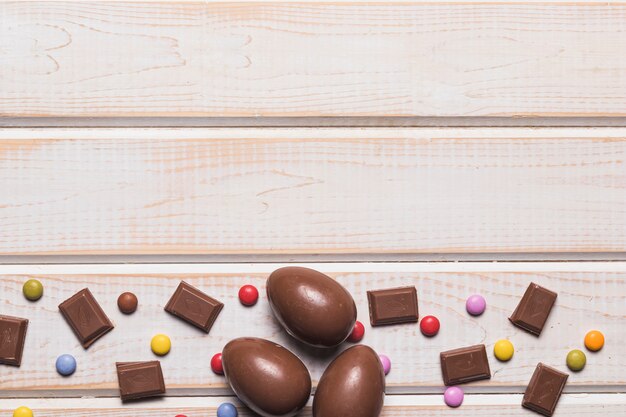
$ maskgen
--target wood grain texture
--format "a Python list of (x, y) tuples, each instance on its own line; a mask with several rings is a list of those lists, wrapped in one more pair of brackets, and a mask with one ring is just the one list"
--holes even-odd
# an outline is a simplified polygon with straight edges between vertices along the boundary
[[(622, 392), (626, 389), (625, 360), (622, 349), (626, 334), (626, 262), (585, 264), (573, 263), (507, 264), (449, 264), (444, 267), (434, 264), (315, 264), (311, 266), (332, 275), (354, 295), (360, 319), (367, 327), (364, 342), (392, 359), (392, 371), (387, 378), (387, 393), (440, 393), (442, 389), (439, 360), (439, 352), (483, 342), (490, 353), (496, 340), (509, 337), (517, 350), (511, 362), (499, 364), (489, 352), (492, 380), (465, 385), (465, 391), (472, 393), (522, 393), (536, 365), (540, 361), (565, 371), (565, 356), (570, 349), (583, 348), (584, 333), (595, 328), (602, 330), (608, 342), (601, 352), (588, 354), (588, 364), (583, 372), (570, 375), (565, 392)], [(228, 393), (224, 380), (210, 372), (210, 358), (234, 337), (257, 336), (277, 341), (297, 353), (307, 365), (314, 381), (318, 380), (326, 366), (337, 352), (304, 348), (285, 334), (274, 320), (264, 295), (254, 308), (242, 307), (237, 298), (238, 287), (246, 283), (254, 284), (264, 294), (266, 276), (279, 265), (271, 264), (231, 265), (203, 265), (143, 266), (102, 265), (61, 267), (63, 273), (53, 266), (0, 268), (1, 314), (29, 318), (30, 322), (22, 367), (1, 367), (0, 396), (40, 396), (118, 395), (114, 362), (148, 360), (154, 357), (149, 348), (150, 338), (157, 333), (167, 333), (173, 340), (172, 352), (161, 360), (169, 395), (211, 395)], [(422, 337), (417, 324), (373, 328), (369, 326), (366, 290), (415, 284), (418, 291), (420, 315), (436, 315), (443, 325), (435, 338)], [(88, 287), (117, 327), (86, 351), (82, 348), (58, 311), (57, 305), (84, 287)], [(181, 279), (186, 281), (225, 303), (225, 307), (208, 335), (164, 312), (163, 308)], [(557, 292), (560, 296), (539, 339), (513, 326), (507, 319), (531, 281)], [(78, 359), (78, 372), (70, 378), (62, 378), (55, 373), (54, 360), (61, 353), (70, 353)], [(123, 316), (116, 308), (117, 295), (125, 291), (134, 291), (141, 302), (138, 312), (130, 316)], [(22, 283), (32, 277), (40, 279), (45, 287), (45, 297), (37, 303), (29, 303), (21, 294)], [(480, 318), (471, 317), (465, 311), (465, 298), (474, 293), (484, 294), (488, 302), (487, 310)]]
[(460, 4), (335, 2), (331, 4), (262, 2), (15, 2), (0, 3), (0, 114), (4, 116), (120, 117), (137, 116), (267, 117), (315, 116), (406, 116), (429, 117), (500, 116), (571, 117), (626, 116), (626, 36), (626, 4), (621, 2), (498, 3), (490, 2), (464, 2)]
[[(35, 399), (3, 400), (0, 406), (0, 412), (8, 415), (14, 408), (27, 404), (33, 409), (37, 417), (126, 417), (130, 415), (138, 417), (156, 417), (173, 416), (181, 413), (189, 417), (199, 417), (214, 416), (217, 408), (221, 402), (231, 402), (237, 405), (240, 417), (253, 417), (252, 413), (232, 397), (186, 397), (143, 401), (139, 403), (129, 403), (122, 406), (118, 399)], [(418, 415), (425, 417), (453, 417), (459, 415), (477, 417), (488, 415), (511, 416), (529, 416), (533, 414), (521, 407), (521, 395), (467, 395), (461, 409), (454, 409), (444, 406), (441, 396), (422, 395), (424, 396), (387, 396), (381, 417), (414, 417)], [(602, 394), (580, 395), (566, 394), (562, 396), (554, 416), (559, 417), (571, 416), (590, 417), (622, 417), (626, 412), (626, 396), (622, 394)], [(312, 417), (310, 404), (300, 413), (298, 417)]]
[(0, 129), (0, 255), (83, 254), (303, 254), (561, 252), (625, 252), (626, 246), (626, 129), (439, 129), (46, 129)]

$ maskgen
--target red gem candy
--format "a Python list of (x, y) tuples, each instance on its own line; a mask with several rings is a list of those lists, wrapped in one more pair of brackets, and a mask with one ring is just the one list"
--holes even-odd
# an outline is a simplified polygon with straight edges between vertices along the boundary
[(251, 306), (256, 304), (259, 295), (258, 291), (255, 286), (249, 285), (245, 285), (240, 288), (238, 295), (241, 303), (246, 306)]
[(420, 325), (420, 329), (422, 333), (426, 336), (430, 337), (435, 336), (438, 332), (440, 328), (440, 323), (438, 319), (434, 316), (426, 316), (421, 319)]
[(362, 340), (364, 336), (365, 330), (364, 326), (360, 321), (356, 321), (356, 322), (352, 331), (350, 335), (347, 340), (352, 343), (356, 343)]
[(223, 375), (224, 373), (222, 362), (222, 355), (221, 353), (217, 353), (212, 357), (211, 362), (211, 368), (214, 373), (219, 375)]

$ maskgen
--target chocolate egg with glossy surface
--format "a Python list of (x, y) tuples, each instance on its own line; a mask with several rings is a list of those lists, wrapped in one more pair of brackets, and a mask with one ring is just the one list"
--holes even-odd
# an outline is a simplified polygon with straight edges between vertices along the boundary
[(282, 346), (268, 340), (257, 338), (239, 338), (231, 341), (225, 346), (222, 352), (222, 362), (224, 373), (230, 386), (242, 402), (259, 415), (266, 417), (288, 417), (296, 415), (306, 404), (311, 394), (311, 380), (310, 375), (306, 367), (298, 357)]
[(309, 268), (297, 267), (284, 267), (273, 272), (268, 278), (266, 287), (268, 300), (275, 316), (288, 333), (301, 342), (318, 347), (334, 347), (345, 341), (352, 332), (356, 319), (357, 312), (355, 303), (351, 295), (341, 284), (324, 274)]
[(376, 352), (366, 345), (357, 345), (346, 350), (333, 360), (320, 379), (313, 401), (313, 417), (378, 417), (381, 413), (384, 401), (385, 379), (383, 368)]

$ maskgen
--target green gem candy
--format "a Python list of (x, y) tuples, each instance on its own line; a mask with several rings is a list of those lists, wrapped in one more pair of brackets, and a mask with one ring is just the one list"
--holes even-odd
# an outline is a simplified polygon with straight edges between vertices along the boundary
[(35, 279), (30, 279), (24, 283), (23, 288), (23, 293), (26, 298), (31, 301), (35, 301), (41, 298), (43, 294), (43, 286), (41, 282)]
[(566, 359), (566, 363), (569, 369), (573, 371), (578, 371), (582, 370), (585, 366), (586, 362), (586, 355), (580, 350), (575, 349), (569, 352)]

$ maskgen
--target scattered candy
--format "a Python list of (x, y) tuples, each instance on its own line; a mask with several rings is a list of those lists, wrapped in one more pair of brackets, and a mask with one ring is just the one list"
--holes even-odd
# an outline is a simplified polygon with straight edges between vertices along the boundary
[(458, 407), (462, 404), (464, 397), (464, 393), (461, 388), (456, 386), (451, 386), (453, 387), (448, 387), (444, 393), (444, 403), (450, 407)]
[(585, 366), (586, 362), (586, 355), (580, 350), (576, 349), (569, 352), (566, 358), (566, 363), (569, 369), (573, 371), (578, 371), (582, 370)]
[(430, 315), (422, 318), (420, 325), (420, 329), (422, 333), (426, 336), (431, 337), (435, 336), (440, 330), (440, 321), (434, 316)]
[(23, 406), (19, 407), (20, 408), (15, 409), (13, 413), (13, 417), (33, 417), (34, 415), (31, 409), (27, 407)]
[(503, 339), (496, 342), (494, 346), (494, 354), (496, 358), (500, 361), (509, 361), (513, 357), (514, 353), (514, 346), (509, 340)]
[(385, 375), (386, 375), (390, 372), (391, 368), (391, 362), (389, 357), (383, 354), (380, 354), (379, 356)]
[(63, 354), (58, 357), (56, 361), (56, 369), (58, 373), (64, 376), (68, 376), (73, 374), (75, 372), (77, 364), (75, 358), (71, 355), (67, 354)]
[(117, 304), (120, 311), (125, 314), (132, 314), (137, 310), (138, 302), (136, 295), (130, 292), (124, 292), (118, 297)]
[(469, 297), (466, 301), (466, 309), (468, 313), (474, 316), (479, 316), (485, 311), (486, 307), (486, 301), (481, 295), (475, 294)]
[(238, 295), (241, 303), (246, 306), (251, 306), (255, 305), (258, 299), (259, 294), (257, 288), (251, 285), (245, 285), (240, 288)]
[(604, 345), (604, 336), (601, 332), (596, 330), (592, 330), (587, 333), (584, 340), (584, 343), (587, 349), (591, 351), (599, 351)]
[(352, 343), (356, 343), (361, 341), (363, 339), (365, 331), (364, 325), (359, 321), (356, 321), (353, 329), (350, 335), (347, 340)]
[(157, 334), (152, 338), (151, 343), (151, 349), (156, 355), (163, 356), (169, 353), (171, 348), (171, 342), (170, 338), (166, 335), (162, 334)]
[(41, 282), (35, 279), (30, 279), (25, 282), (23, 286), (23, 293), (26, 298), (31, 301), (37, 301), (42, 297), (43, 293), (43, 286)]
[(217, 417), (236, 417), (238, 416), (238, 412), (235, 406), (231, 403), (223, 403), (218, 407), (217, 412)]
[(211, 368), (214, 373), (219, 375), (223, 375), (224, 373), (222, 362), (222, 353), (217, 353), (212, 357), (211, 362)]

